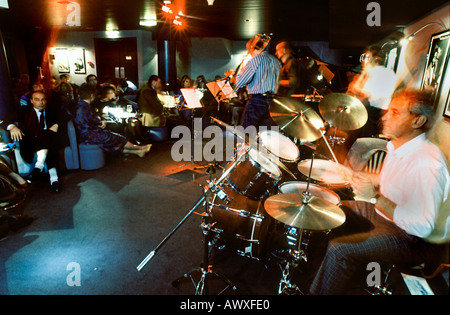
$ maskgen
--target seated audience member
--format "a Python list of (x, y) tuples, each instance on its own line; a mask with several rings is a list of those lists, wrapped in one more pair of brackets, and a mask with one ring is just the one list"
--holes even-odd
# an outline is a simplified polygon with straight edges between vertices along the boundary
[(19, 141), (20, 145), (20, 152), (24, 161), (32, 164), (36, 154), (37, 159), (30, 177), (32, 181), (43, 177), (43, 171), (46, 163), (50, 177), (51, 190), (58, 193), (61, 189), (57, 173), (57, 161), (58, 156), (57, 151), (58, 147), (57, 134), (59, 126), (59, 115), (58, 111), (51, 108), (47, 108), (47, 101), (46, 94), (42, 91), (34, 91), (31, 95), (31, 106), (21, 106), (18, 112), (14, 113), (2, 123), (7, 126), (6, 129), (10, 132), (10, 136), (13, 141)]
[(128, 79), (123, 78), (118, 81), (117, 90), (117, 94), (120, 96), (125, 96), (136, 95), (137, 93), (137, 91), (131, 87), (127, 80)]
[(31, 96), (33, 92), (38, 91), (45, 91), (43, 85), (41, 84), (33, 84), (31, 90), (27, 92), (20, 96), (20, 105), (23, 106), (31, 106)]
[(162, 127), (166, 126), (166, 118), (164, 114), (164, 107), (162, 103), (158, 97), (158, 90), (160, 90), (162, 86), (161, 79), (155, 75), (151, 75), (147, 83), (142, 87), (138, 93), (137, 101), (140, 113), (142, 113), (142, 117), (140, 118), (143, 127)]
[(90, 105), (95, 99), (95, 87), (88, 84), (83, 84), (80, 88), (79, 92), (80, 100), (78, 104), (74, 121), (78, 132), (80, 143), (96, 144), (101, 145), (104, 151), (109, 153), (116, 152), (121, 152), (125, 154), (133, 154), (143, 158), (150, 150), (151, 145), (141, 146), (132, 144), (123, 136), (105, 129), (106, 125), (106, 121), (102, 120), (96, 114)]
[(104, 112), (105, 107), (121, 107), (126, 111), (127, 101), (122, 98), (119, 98), (117, 94), (116, 89), (113, 85), (105, 85), (100, 88), (100, 93), (94, 102), (90, 105), (96, 110), (98, 115), (101, 116)]
[(450, 207), (450, 179), (448, 163), (442, 152), (426, 138), (426, 132), (431, 126), (434, 113), (429, 95), (421, 91), (411, 90), (402, 90), (394, 95), (386, 113), (382, 118), (382, 132), (390, 138), (387, 155), (379, 176), (370, 177), (363, 173), (354, 173), (351, 183), (358, 201), (343, 201), (341, 205), (347, 216), (346, 221), (342, 226), (332, 231), (326, 253), (310, 288), (311, 294), (345, 294), (349, 281), (356, 272), (367, 267), (368, 262), (403, 264), (419, 264), (425, 262), (435, 262), (442, 254), (443, 247), (447, 245), (450, 238), (448, 226)]

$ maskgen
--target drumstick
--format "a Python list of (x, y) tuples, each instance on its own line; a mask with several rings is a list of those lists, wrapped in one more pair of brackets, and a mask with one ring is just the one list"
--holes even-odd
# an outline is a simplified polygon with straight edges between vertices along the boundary
[(322, 132), (321, 133), (322, 137), (324, 140), (330, 152), (331, 153), (333, 158), (336, 163), (339, 163), (335, 155), (334, 154), (334, 153), (327, 140), (326, 139), (326, 138)]

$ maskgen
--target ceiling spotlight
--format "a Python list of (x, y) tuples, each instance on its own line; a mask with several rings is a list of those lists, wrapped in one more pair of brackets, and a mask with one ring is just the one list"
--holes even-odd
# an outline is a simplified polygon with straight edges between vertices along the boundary
[(162, 7), (162, 11), (166, 12), (167, 13), (172, 14), (173, 12), (167, 5), (163, 5)]
[(215, 0), (207, 0), (208, 5), (211, 6), (213, 5)]

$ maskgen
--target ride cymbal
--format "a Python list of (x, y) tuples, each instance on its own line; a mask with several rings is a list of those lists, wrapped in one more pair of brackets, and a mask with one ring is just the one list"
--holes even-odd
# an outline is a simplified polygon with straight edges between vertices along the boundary
[(321, 129), (324, 126), (323, 121), (319, 114), (312, 108), (296, 99), (287, 97), (274, 98), (269, 108), (270, 114), (271, 117), (280, 128), (283, 131), (290, 136), (309, 142), (315, 141), (322, 136)]
[(332, 126), (345, 131), (355, 130), (360, 128), (366, 124), (368, 117), (367, 111), (364, 105), (356, 98), (350, 95), (341, 93), (332, 93), (324, 97), (319, 104), (319, 111), (323, 118)]

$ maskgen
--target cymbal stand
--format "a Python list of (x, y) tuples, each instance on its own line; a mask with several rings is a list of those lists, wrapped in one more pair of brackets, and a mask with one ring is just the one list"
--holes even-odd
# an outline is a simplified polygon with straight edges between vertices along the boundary
[[(291, 281), (292, 275), (295, 270), (299, 265), (301, 261), (307, 262), (307, 257), (305, 252), (302, 247), (302, 239), (304, 231), (302, 228), (294, 228), (297, 235), (297, 248), (292, 251), (291, 260), (288, 260), (285, 267), (283, 271), (282, 278), (279, 283), (278, 294), (281, 295), (303, 295), (303, 293), (297, 285)], [(307, 184), (306, 189), (302, 194), (302, 203), (307, 204), (311, 198), (311, 194), (309, 190), (312, 168), (314, 160), (314, 154), (312, 154), (311, 162)]]
[(337, 137), (336, 134), (337, 128), (330, 125), (330, 127), (334, 128), (334, 130), (333, 135), (329, 137), (330, 142), (332, 147), (334, 147), (335, 144), (340, 145), (344, 143), (345, 143), (346, 139), (342, 137)]
[[(210, 223), (211, 214), (209, 202), (205, 202), (205, 212), (202, 216), (202, 222), (200, 226), (203, 232), (203, 262), (201, 267), (195, 269), (172, 282), (172, 286), (178, 286), (181, 280), (188, 278), (190, 279), (194, 287), (195, 295), (209, 295), (209, 288), (208, 281), (211, 277), (215, 277), (224, 282), (225, 286), (217, 295), (220, 295), (228, 290), (228, 289), (237, 290), (236, 285), (231, 282), (227, 277), (217, 272), (213, 271), (212, 264), (210, 264), (209, 253), (209, 245), (211, 241), (211, 233), (219, 234), (224, 231), (213, 227), (216, 222)], [(200, 273), (201, 276), (197, 283), (195, 281), (193, 277), (193, 273)], [(207, 192), (205, 189), (204, 193), (206, 197)]]
[(330, 144), (324, 135), (323, 131), (322, 133), (321, 131), (321, 135), (331, 154), (333, 158), (336, 163), (339, 163), (330, 145)]
[(283, 270), (282, 277), (279, 283), (278, 292), (279, 295), (303, 295), (303, 293), (300, 289), (296, 284), (292, 282), (292, 278), (294, 273), (298, 267), (301, 261), (307, 262), (307, 257), (305, 252), (302, 248), (302, 237), (304, 230), (300, 228), (295, 228), (297, 236), (297, 249), (292, 252), (291, 259), (286, 261), (286, 264)]
[[(176, 226), (142, 261), (136, 268), (139, 271), (154, 257), (157, 252), (181, 226), (204, 201), (206, 209), (208, 209), (208, 204), (206, 197), (208, 191), (217, 194), (218, 197), (223, 200), (228, 200), (228, 196), (218, 187), (220, 184), (228, 175), (240, 159), (237, 159), (222, 175), (216, 182), (208, 182), (203, 191), (203, 195)], [(201, 281), (196, 287), (196, 293), (198, 292), (202, 293), (207, 292), (207, 274), (218, 276), (228, 284), (227, 289), (230, 287), (234, 290), (237, 288), (232, 283), (223, 276), (213, 272), (208, 260), (209, 255), (208, 250), (209, 233), (212, 229), (212, 225), (206, 223), (206, 220), (210, 217), (206, 215), (209, 211), (205, 211), (205, 215), (203, 217), (202, 227), (204, 236), (204, 261), (203, 266), (201, 269), (202, 274)], [(214, 228), (214, 232), (220, 233), (220, 230)], [(190, 274), (185, 274), (183, 278), (190, 277)], [(179, 283), (176, 279), (173, 283)]]

